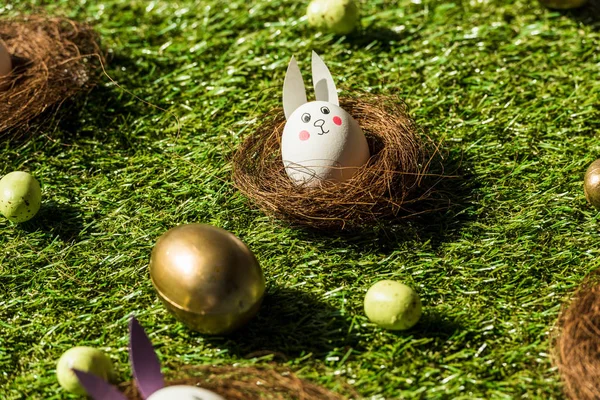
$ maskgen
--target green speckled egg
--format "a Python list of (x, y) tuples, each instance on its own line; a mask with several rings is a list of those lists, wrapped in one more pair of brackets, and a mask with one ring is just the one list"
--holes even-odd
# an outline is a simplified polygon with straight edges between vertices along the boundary
[(374, 323), (386, 329), (393, 330), (404, 330), (409, 329), (415, 325), (420, 318), (422, 311), (421, 301), (417, 293), (410, 287), (399, 282), (390, 280), (382, 280), (373, 285), (367, 292), (364, 301), (364, 307), (367, 317)]
[(27, 172), (15, 171), (4, 176), (0, 181), (0, 213), (13, 222), (24, 222), (34, 217), (39, 210), (41, 203), (41, 189), (37, 180)]
[(307, 19), (309, 24), (322, 31), (331, 32), (342, 35), (348, 34), (353, 31), (359, 19), (359, 12), (358, 8), (353, 0), (313, 0), (309, 5), (307, 11)]
[(57, 364), (57, 378), (60, 385), (67, 391), (76, 394), (85, 395), (86, 391), (80, 384), (79, 380), (72, 370), (73, 368), (93, 374), (108, 382), (114, 381), (115, 374), (112, 362), (102, 351), (91, 347), (79, 346), (67, 350), (60, 358)]

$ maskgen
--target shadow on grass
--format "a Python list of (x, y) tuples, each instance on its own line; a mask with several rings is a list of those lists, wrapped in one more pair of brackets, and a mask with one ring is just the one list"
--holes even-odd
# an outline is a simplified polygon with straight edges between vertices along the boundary
[[(479, 185), (478, 181), (471, 171), (470, 161), (464, 158), (462, 154), (457, 154), (453, 157), (449, 157), (444, 163), (443, 170), (432, 170), (433, 174), (448, 175), (432, 184), (433, 192), (431, 197), (416, 205), (412, 214), (393, 222), (391, 225), (399, 235), (393, 238), (403, 240), (417, 238), (423, 241), (430, 241), (434, 248), (446, 241), (458, 236), (464, 225), (475, 220), (477, 215), (469, 211), (474, 207), (473, 196)], [(405, 228), (408, 222), (410, 229)]]
[[(386, 27), (373, 25), (359, 29), (358, 29), (349, 34), (344, 36), (341, 41), (351, 47), (358, 49), (362, 49), (369, 48), (369, 50), (386, 52), (395, 46), (407, 36), (403, 33), (399, 33)], [(318, 53), (324, 54), (328, 52), (330, 45), (326, 43), (319, 47), (319, 46), (313, 48)]]
[[(33, 119), (26, 125), (19, 127), (12, 128), (0, 135), (0, 142), (5, 138), (16, 145), (33, 137), (44, 136), (51, 140), (58, 140), (69, 143), (82, 137), (94, 137), (102, 141), (120, 141), (119, 146), (128, 146), (130, 141), (127, 132), (115, 131), (127, 120), (134, 120), (148, 113), (149, 107), (129, 93), (124, 90), (128, 90), (143, 97), (139, 93), (145, 86), (142, 82), (128, 81), (124, 78), (116, 80), (122, 85), (123, 89), (113, 85), (105, 85), (111, 80), (100, 71), (94, 77), (98, 84), (90, 90), (79, 93), (63, 102), (52, 106), (46, 111)], [(142, 76), (150, 70), (149, 66), (145, 67), (124, 56), (113, 55), (107, 65), (122, 69), (130, 72), (132, 76)]]
[(285, 361), (291, 358), (311, 353), (317, 357), (322, 356), (335, 348), (356, 347), (359, 339), (350, 332), (350, 321), (341, 314), (340, 310), (327, 304), (310, 294), (297, 289), (283, 288), (275, 288), (266, 294), (262, 305), (256, 317), (245, 327), (226, 337), (205, 337), (206, 341), (218, 347), (226, 347), (231, 353), (244, 358), (251, 358), (271, 355), (279, 361)]
[[(444, 315), (436, 312), (431, 309), (425, 313), (415, 327), (410, 330), (410, 334), (416, 338), (431, 338), (435, 337), (443, 339), (448, 339), (458, 332), (463, 330), (463, 326), (458, 322), (454, 320), (450, 320)], [(397, 335), (401, 336), (405, 336), (407, 333), (398, 332)]]
[(364, 48), (368, 47), (371, 49), (375, 48), (381, 51), (389, 51), (394, 46), (398, 44), (404, 37), (404, 35), (385, 27), (374, 26), (370, 26), (355, 32), (347, 36), (346, 41), (350, 46), (357, 48)]
[(307, 240), (316, 239), (325, 243), (332, 240), (343, 239), (348, 245), (364, 249), (375, 249), (383, 251), (396, 249), (399, 242), (417, 240), (430, 242), (433, 248), (437, 247), (460, 234), (462, 227), (466, 224), (475, 220), (476, 216), (470, 210), (473, 206), (473, 193), (478, 187), (478, 181), (470, 172), (470, 161), (463, 158), (462, 154), (447, 157), (444, 163), (442, 172), (441, 165), (430, 170), (431, 175), (447, 175), (448, 177), (441, 179), (433, 176), (429, 182), (423, 182), (423, 187), (433, 187), (431, 195), (427, 198), (414, 203), (410, 208), (393, 219), (383, 219), (375, 225), (367, 227), (350, 229), (339, 231), (332, 235), (333, 232), (297, 226), (296, 232), (301, 238)]
[(98, 86), (86, 93), (82, 93), (57, 105), (53, 106), (43, 113), (36, 117), (27, 124), (19, 127), (14, 127), (3, 133), (0, 137), (0, 142), (7, 141), (12, 145), (17, 146), (35, 137), (44, 137), (51, 141), (61, 141), (66, 145), (83, 137), (96, 137), (103, 140), (107, 138), (113, 140), (122, 138), (123, 134), (111, 134), (115, 127), (120, 125), (123, 119), (141, 116), (143, 112), (140, 106), (128, 102), (127, 98), (122, 98), (119, 88)]
[[(155, 60), (138, 62), (125, 55), (113, 54), (108, 65), (114, 69), (119, 69), (118, 73), (111, 73), (111, 78), (102, 74), (99, 78), (110, 85), (99, 85), (86, 95), (77, 97), (70, 101), (69, 105), (61, 108), (55, 115), (58, 127), (63, 131), (74, 136), (83, 135), (87, 132), (105, 141), (118, 141), (119, 147), (128, 148), (135, 141), (139, 141), (139, 133), (134, 128), (127, 131), (120, 131), (125, 123), (132, 125), (136, 120), (149, 114), (165, 113), (144, 102), (153, 94), (143, 93), (154, 86), (147, 81), (155, 68), (167, 71), (175, 67), (175, 65)], [(153, 106), (167, 108), (169, 107), (152, 99)], [(144, 132), (145, 136), (151, 135), (151, 132)]]
[(585, 25), (591, 26), (595, 30), (600, 30), (600, 0), (590, 0), (581, 7), (575, 9), (569, 10), (565, 10), (559, 11), (561, 14), (566, 16)]
[(63, 241), (68, 242), (79, 240), (83, 230), (83, 221), (79, 209), (73, 206), (65, 204), (61, 204), (51, 201), (43, 203), (37, 215), (31, 220), (19, 225), (22, 229), (28, 232), (32, 232), (40, 230), (54, 236), (60, 237)]

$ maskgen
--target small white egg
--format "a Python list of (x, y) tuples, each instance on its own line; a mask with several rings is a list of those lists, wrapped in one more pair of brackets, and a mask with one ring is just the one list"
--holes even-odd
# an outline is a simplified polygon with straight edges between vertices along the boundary
[(193, 386), (181, 385), (177, 385), (173, 386), (168, 386), (153, 393), (147, 400), (175, 400), (173, 399), (182, 400), (225, 400), (223, 397), (211, 391)]
[(0, 76), (4, 76), (9, 74), (10, 73), (12, 69), (12, 65), (11, 56), (6, 46), (2, 40), (0, 40)]

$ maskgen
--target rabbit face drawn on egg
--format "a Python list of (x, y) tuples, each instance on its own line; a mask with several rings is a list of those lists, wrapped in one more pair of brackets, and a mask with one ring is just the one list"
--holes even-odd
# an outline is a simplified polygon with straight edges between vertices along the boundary
[[(165, 400), (169, 399), (190, 400), (225, 400), (223, 397), (211, 391), (194, 386), (184, 385), (165, 386), (164, 378), (162, 374), (159, 360), (149, 339), (144, 330), (136, 319), (132, 317), (129, 325), (130, 337), (129, 354), (135, 382), (143, 399), (150, 400)], [(93, 374), (73, 369), (74, 372), (82, 385), (93, 400), (128, 400), (116, 387)]]
[(217, 395), (213, 392), (198, 387), (182, 385), (174, 385), (159, 390), (146, 399), (149, 400), (171, 400), (175, 399), (180, 400), (224, 400), (221, 396)]
[(284, 112), (287, 120), (282, 137), (282, 159), (287, 174), (295, 183), (315, 186), (322, 181), (342, 182), (351, 178), (359, 167), (365, 164), (370, 156), (367, 141), (357, 121), (339, 106), (337, 92), (328, 68), (314, 51), (312, 57), (312, 74), (317, 101), (307, 102), (304, 84), (299, 68), (294, 57), (290, 61), (284, 82), (283, 95)]

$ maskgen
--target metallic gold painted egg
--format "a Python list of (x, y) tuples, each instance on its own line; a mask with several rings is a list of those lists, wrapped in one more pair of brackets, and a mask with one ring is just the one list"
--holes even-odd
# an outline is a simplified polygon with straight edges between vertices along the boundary
[(559, 10), (574, 9), (582, 6), (589, 0), (539, 0), (542, 5), (549, 8)]
[(587, 170), (585, 174), (584, 181), (584, 190), (585, 196), (587, 200), (590, 204), (596, 208), (600, 209), (600, 159), (591, 163)]
[(12, 68), (12, 63), (11, 56), (6, 46), (2, 40), (0, 40), (0, 77), (3, 76), (7, 75), (11, 72)]
[(150, 267), (150, 275), (156, 291), (168, 310), (178, 319), (192, 329), (207, 334), (221, 334), (228, 333), (240, 327), (253, 317), (259, 309), (265, 290), (265, 280), (262, 270), (255, 257), (245, 244), (232, 234), (223, 229), (204, 224), (187, 224), (170, 229), (159, 238), (151, 254)]

